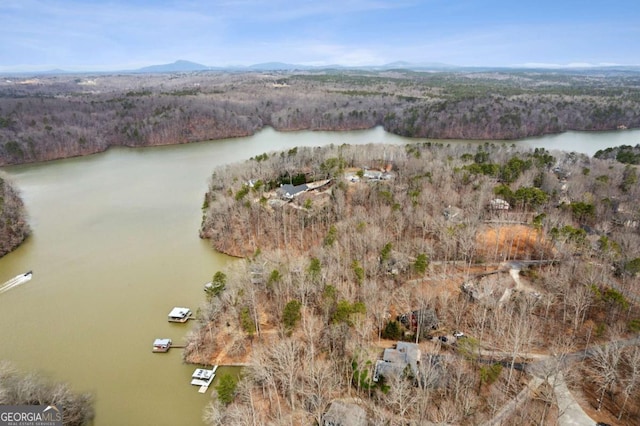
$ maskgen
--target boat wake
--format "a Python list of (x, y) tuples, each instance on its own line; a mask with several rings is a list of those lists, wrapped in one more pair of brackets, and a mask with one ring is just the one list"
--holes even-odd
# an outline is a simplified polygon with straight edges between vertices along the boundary
[(0, 288), (0, 294), (1, 294), (14, 288), (31, 280), (33, 275), (32, 270), (24, 274), (21, 274), (9, 280), (3, 284)]

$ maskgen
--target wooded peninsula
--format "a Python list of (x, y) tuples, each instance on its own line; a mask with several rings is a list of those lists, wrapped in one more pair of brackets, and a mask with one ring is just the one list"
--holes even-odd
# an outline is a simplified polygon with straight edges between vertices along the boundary
[[(640, 250), (637, 167), (608, 157), (635, 158), (630, 147), (598, 152), (597, 157), (539, 149), (524, 151), (511, 143), (461, 144), (425, 143), (394, 145), (308, 147), (259, 155), (243, 163), (215, 169), (204, 201), (201, 233), (217, 250), (243, 258), (224, 271), (217, 271), (206, 288), (207, 302), (200, 309), (198, 326), (190, 336), (184, 359), (207, 364), (238, 363), (246, 366), (239, 383), (229, 376), (217, 386), (218, 397), (204, 413), (208, 424), (462, 424), (554, 424), (565, 416), (581, 422), (597, 419), (631, 426), (640, 420), (639, 276)], [(581, 413), (568, 412), (569, 388), (581, 399)]]

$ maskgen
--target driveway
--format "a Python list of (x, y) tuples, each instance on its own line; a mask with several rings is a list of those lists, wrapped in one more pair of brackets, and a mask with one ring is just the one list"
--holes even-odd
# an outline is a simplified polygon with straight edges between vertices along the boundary
[(596, 424), (596, 421), (589, 417), (586, 413), (576, 401), (568, 388), (562, 372), (558, 372), (556, 376), (548, 379), (549, 382), (553, 387), (555, 394), (559, 412), (558, 423), (559, 426), (591, 426)]

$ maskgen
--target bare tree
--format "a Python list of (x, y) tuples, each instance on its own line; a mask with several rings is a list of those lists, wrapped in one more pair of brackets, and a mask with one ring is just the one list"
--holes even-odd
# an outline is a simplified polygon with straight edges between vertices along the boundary
[(624, 397), (617, 419), (621, 420), (630, 397), (640, 386), (640, 348), (634, 347), (635, 348), (623, 352), (623, 360), (626, 365), (626, 372), (621, 376), (622, 393)]
[(14, 184), (11, 182), (6, 174), (0, 172), (0, 258), (17, 247), (25, 240), (30, 233), (30, 228), (27, 219), (26, 209), (18, 191)]
[(94, 420), (93, 397), (89, 394), (77, 394), (71, 391), (68, 385), (63, 383), (52, 383), (35, 373), (24, 374), (19, 372), (10, 364), (6, 362), (0, 362), (0, 405), (29, 405), (33, 404), (63, 406), (63, 421), (65, 425), (79, 426), (89, 424)]
[(593, 298), (593, 291), (588, 287), (584, 285), (579, 285), (574, 288), (567, 288), (564, 297), (566, 298), (566, 302), (573, 312), (572, 318), (573, 328), (573, 332), (575, 335), (582, 324), (584, 322), (585, 316), (589, 308), (592, 304)]
[(257, 371), (262, 371), (261, 376), (271, 382), (282, 394), (286, 398), (291, 409), (295, 409), (298, 389), (297, 386), (298, 375), (301, 369), (300, 360), (302, 350), (299, 341), (289, 338), (278, 341), (269, 347), (264, 347), (255, 360), (257, 364), (252, 364)]
[(613, 387), (619, 379), (619, 372), (618, 368), (622, 357), (622, 349), (617, 343), (610, 343), (603, 345), (597, 346), (593, 349), (592, 364), (593, 368), (590, 372), (597, 386), (599, 394), (597, 410), (600, 411), (604, 401), (605, 393), (613, 391)]
[(393, 409), (393, 410), (402, 421), (406, 421), (407, 417), (417, 401), (417, 392), (416, 392), (412, 381), (402, 374), (397, 374), (387, 379), (390, 388), (386, 400), (386, 405)]

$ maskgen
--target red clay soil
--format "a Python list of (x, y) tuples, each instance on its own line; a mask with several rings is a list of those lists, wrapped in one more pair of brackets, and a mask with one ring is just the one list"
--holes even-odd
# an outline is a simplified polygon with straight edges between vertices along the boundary
[(476, 236), (477, 250), (478, 255), (488, 261), (495, 261), (513, 259), (537, 259), (548, 258), (553, 255), (553, 247), (544, 237), (543, 232), (526, 225), (515, 224), (513, 225), (489, 225), (480, 230)]

